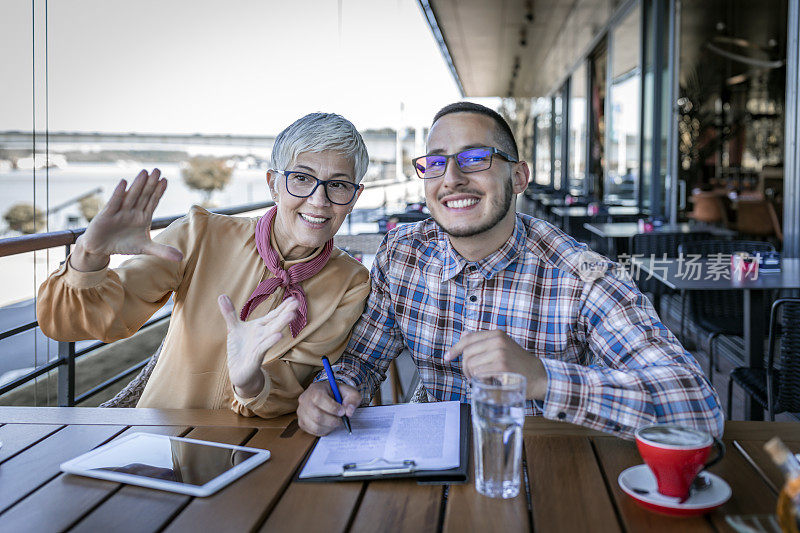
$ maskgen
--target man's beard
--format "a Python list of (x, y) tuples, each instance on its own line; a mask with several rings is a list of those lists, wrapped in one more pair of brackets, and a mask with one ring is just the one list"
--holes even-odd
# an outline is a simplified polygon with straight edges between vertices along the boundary
[(440, 220), (437, 219), (435, 215), (431, 215), (443, 231), (449, 235), (456, 238), (472, 237), (481, 234), (494, 228), (507, 214), (511, 206), (513, 199), (513, 193), (512, 180), (508, 179), (505, 183), (503, 194), (492, 202), (490, 216), (486, 223), (476, 227), (459, 229), (445, 227)]

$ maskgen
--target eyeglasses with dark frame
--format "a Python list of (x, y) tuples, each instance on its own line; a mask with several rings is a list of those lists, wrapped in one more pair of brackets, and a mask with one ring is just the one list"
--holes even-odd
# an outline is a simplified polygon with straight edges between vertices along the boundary
[(323, 186), (326, 196), (331, 203), (338, 205), (346, 205), (352, 202), (359, 187), (356, 183), (344, 180), (321, 180), (309, 174), (303, 172), (289, 171), (274, 171), (285, 176), (287, 192), (294, 197), (305, 198), (312, 196), (319, 186)]
[(518, 159), (505, 152), (493, 147), (479, 147), (465, 150), (455, 154), (425, 155), (411, 160), (419, 178), (424, 179), (431, 179), (444, 176), (449, 158), (454, 158), (461, 172), (466, 173), (477, 172), (490, 169), (493, 155), (498, 155), (512, 163), (518, 163)]

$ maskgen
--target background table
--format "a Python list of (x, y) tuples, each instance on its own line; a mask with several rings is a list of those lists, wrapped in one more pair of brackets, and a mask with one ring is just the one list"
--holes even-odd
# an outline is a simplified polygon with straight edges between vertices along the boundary
[(551, 208), (556, 207), (563, 207), (567, 205), (564, 197), (560, 195), (546, 194), (539, 193), (539, 194), (533, 196), (532, 200), (533, 216), (547, 220), (551, 220)]
[(735, 236), (736, 232), (729, 229), (705, 224), (687, 223), (660, 226), (649, 232), (640, 231), (637, 222), (588, 223), (582, 224), (585, 229), (594, 234), (609, 241), (609, 249), (614, 255), (629, 254), (632, 248), (631, 244), (633, 236), (644, 233), (678, 233), (707, 232), (719, 238), (726, 238)]
[(565, 225), (572, 219), (580, 219), (624, 217), (637, 216), (641, 213), (638, 207), (624, 206), (613, 206), (607, 207), (605, 211), (590, 215), (588, 207), (574, 206), (562, 206), (558, 207), (554, 207), (550, 210), (555, 216), (559, 217), (564, 221)]
[[(748, 279), (740, 281), (729, 279), (692, 279), (680, 274), (680, 264), (677, 260), (659, 261), (654, 264), (651, 259), (633, 259), (633, 263), (645, 273), (662, 282), (669, 288), (682, 291), (701, 290), (743, 290), (744, 332), (744, 354), (746, 364), (752, 368), (763, 368), (765, 332), (769, 318), (763, 312), (766, 291), (789, 289), (800, 289), (800, 259), (783, 258), (780, 273), (760, 273), (755, 280)], [(763, 419), (763, 408), (751, 397), (745, 405), (745, 416), (750, 419)], [(707, 273), (711, 262), (704, 259), (697, 262), (700, 266), (701, 273)]]
[(617, 222), (620, 218), (627, 219), (640, 215), (639, 207), (621, 206), (609, 206), (602, 212), (591, 215), (588, 207), (581, 207), (571, 206), (569, 207), (555, 207), (550, 210), (553, 218), (553, 222), (565, 232), (580, 242), (587, 242), (591, 245), (592, 235), (584, 229), (584, 223), (591, 221), (595, 222), (612, 220)]
[[(299, 430), (292, 415), (271, 420), (240, 417), (228, 411), (74, 408), (0, 408), (0, 497), (0, 523), (6, 531), (212, 531), (403, 531), (541, 531), (545, 532), (600, 531), (726, 531), (725, 515), (773, 514), (782, 478), (760, 447), (766, 439), (779, 434), (795, 452), (800, 448), (800, 424), (767, 422), (730, 422), (725, 429), (728, 452), (724, 460), (712, 469), (733, 487), (733, 496), (725, 505), (704, 517), (674, 518), (645, 511), (619, 489), (616, 479), (623, 469), (641, 463), (634, 443), (560, 422), (528, 417), (524, 431), (524, 487), (517, 499), (493, 500), (477, 494), (472, 483), (457, 485), (419, 485), (410, 480), (331, 483), (298, 483), (292, 479), (315, 439)], [(178, 435), (269, 449), (273, 458), (211, 497), (200, 498), (59, 473), (58, 464), (132, 430)]]

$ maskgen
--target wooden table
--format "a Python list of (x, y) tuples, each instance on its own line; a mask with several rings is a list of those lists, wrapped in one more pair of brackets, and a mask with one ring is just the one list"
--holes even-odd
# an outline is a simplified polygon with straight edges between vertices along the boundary
[[(777, 434), (796, 452), (800, 447), (800, 423), (729, 422), (724, 435), (729, 453), (713, 470), (733, 487), (733, 496), (725, 505), (706, 516), (682, 519), (659, 515), (641, 508), (619, 489), (616, 479), (623, 469), (641, 463), (634, 443), (564, 423), (529, 417), (524, 428), (524, 473), (527, 487), (515, 500), (494, 500), (477, 494), (472, 483), (456, 485), (419, 485), (409, 480), (331, 483), (297, 483), (293, 477), (315, 439), (297, 428), (293, 415), (267, 420), (240, 417), (228, 411), (130, 409), (2, 407), (0, 417), (0, 529), (6, 531), (201, 531), (390, 531), (541, 531), (545, 532), (610, 531), (727, 531), (725, 515), (773, 514), (782, 477), (761, 449), (764, 441)], [(270, 460), (211, 497), (200, 498), (60, 473), (57, 465), (131, 430), (155, 432), (265, 448), (273, 452)]]
[[(644, 272), (650, 274), (671, 289), (683, 291), (699, 290), (703, 291), (714, 290), (743, 290), (744, 334), (744, 350), (745, 362), (752, 368), (763, 368), (764, 350), (764, 333), (767, 328), (769, 316), (764, 314), (765, 294), (772, 290), (800, 289), (800, 259), (782, 258), (781, 272), (769, 273), (760, 272), (755, 280), (748, 279), (740, 281), (732, 279), (706, 279), (703, 274), (699, 280), (681, 273), (681, 266), (678, 260), (658, 261), (655, 265), (651, 259), (641, 259), (634, 258), (633, 262)], [(763, 419), (763, 409), (752, 397), (745, 405), (745, 414), (748, 419)], [(706, 259), (698, 261), (700, 273), (708, 273), (711, 262)]]

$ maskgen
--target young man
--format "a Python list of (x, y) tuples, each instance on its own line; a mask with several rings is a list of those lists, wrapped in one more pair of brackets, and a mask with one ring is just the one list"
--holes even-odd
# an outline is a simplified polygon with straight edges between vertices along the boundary
[(716, 394), (695, 360), (659, 320), (651, 305), (630, 280), (614, 274), (614, 266), (550, 224), (516, 212), (514, 199), (528, 185), (529, 166), (519, 158), (511, 128), (495, 111), (473, 103), (455, 103), (438, 111), (428, 136), (428, 154), (414, 161), (419, 176), (424, 179), (426, 199), (433, 218), (389, 231), (377, 254), (372, 271), (372, 289), (365, 311), (357, 323), (347, 349), (334, 367), (344, 405), (334, 402), (323, 374), (299, 398), (298, 416), (301, 429), (321, 436), (341, 425), (340, 416), (367, 402), (383, 378), (390, 361), (408, 347), (430, 400), (468, 400), (470, 376), (493, 371), (513, 371), (527, 376), (527, 411), (631, 438), (636, 427), (655, 422), (669, 422), (699, 428), (720, 436), (724, 421)]

